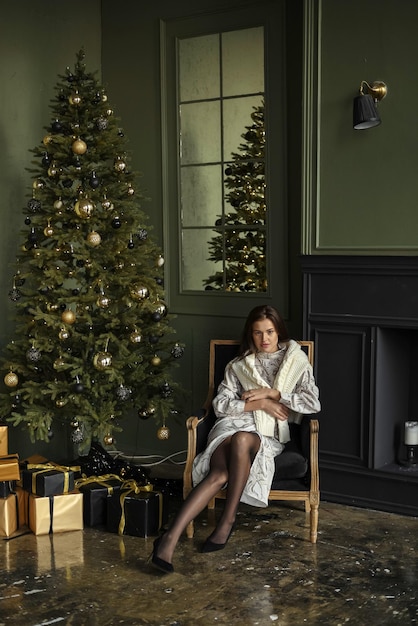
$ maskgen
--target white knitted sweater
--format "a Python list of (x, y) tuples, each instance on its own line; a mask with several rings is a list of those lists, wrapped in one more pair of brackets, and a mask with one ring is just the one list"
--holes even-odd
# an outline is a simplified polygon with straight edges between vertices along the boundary
[[(305, 353), (296, 341), (290, 340), (282, 363), (274, 379), (273, 388), (283, 393), (291, 393), (303, 373), (309, 366), (309, 362)], [(232, 366), (244, 390), (248, 390), (263, 387), (269, 387), (268, 383), (264, 380), (255, 368), (255, 354), (250, 354), (244, 358), (233, 362)], [(290, 434), (288, 421), (277, 420), (261, 409), (253, 412), (257, 431), (264, 435), (272, 437), (277, 437), (281, 443), (285, 443), (290, 440)]]

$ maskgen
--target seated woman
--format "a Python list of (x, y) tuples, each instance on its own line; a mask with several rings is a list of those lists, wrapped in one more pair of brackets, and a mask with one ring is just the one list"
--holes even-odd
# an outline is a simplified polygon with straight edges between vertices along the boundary
[(217, 419), (209, 434), (206, 449), (196, 457), (193, 468), (193, 481), (194, 487), (167, 531), (155, 540), (151, 561), (158, 568), (166, 573), (174, 571), (172, 557), (178, 540), (187, 526), (207, 505), (220, 489), (227, 488), (224, 510), (214, 530), (201, 547), (201, 552), (212, 552), (224, 548), (231, 534), (240, 501), (260, 508), (268, 505), (268, 497), (275, 471), (274, 458), (283, 451), (285, 443), (290, 440), (288, 422), (300, 423), (302, 414), (312, 414), (320, 411), (319, 393), (308, 358), (297, 342), (290, 338), (282, 317), (274, 307), (263, 305), (254, 308), (249, 314), (244, 327), (238, 356), (226, 366), (224, 378), (213, 401), (213, 406)]

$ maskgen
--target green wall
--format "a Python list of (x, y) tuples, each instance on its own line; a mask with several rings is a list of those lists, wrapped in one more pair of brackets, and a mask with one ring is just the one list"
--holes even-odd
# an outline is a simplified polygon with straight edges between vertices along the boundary
[[(0, 100), (0, 214), (1, 218), (0, 243), (0, 349), (6, 344), (13, 331), (13, 306), (7, 295), (12, 286), (13, 266), (19, 249), (20, 239), (19, 232), (23, 224), (21, 209), (25, 207), (31, 190), (31, 177), (24, 169), (30, 166), (31, 154), (29, 150), (40, 143), (45, 134), (44, 127), (51, 122), (49, 107), (58, 75), (65, 73), (66, 66), (74, 66), (76, 52), (84, 47), (90, 66), (101, 71), (101, 20), (99, 0), (74, 0), (70, 3), (62, 3), (55, 0), (17, 0), (1, 5), (0, 70), (1, 95)], [(59, 457), (69, 454), (67, 433), (56, 433), (51, 444), (38, 443), (32, 446), (26, 434), (17, 429), (9, 428), (9, 450), (20, 454), (22, 458), (35, 452), (48, 456), (52, 453)]]
[[(314, 1), (319, 13), (319, 27), (318, 31), (319, 51), (317, 67), (319, 113), (318, 124), (311, 129), (316, 138), (319, 157), (316, 181), (318, 194), (314, 202), (314, 225), (311, 252), (337, 254), (418, 254), (417, 172), (418, 125), (415, 120), (414, 103), (418, 96), (418, 82), (416, 78), (416, 63), (418, 59), (418, 41), (416, 35), (418, 20), (418, 2), (414, 0), (325, 0), (318, 2)], [(370, 83), (376, 80), (384, 81), (388, 88), (388, 95), (378, 106), (382, 121), (380, 126), (366, 130), (353, 130), (352, 125), (352, 103), (363, 79)]]

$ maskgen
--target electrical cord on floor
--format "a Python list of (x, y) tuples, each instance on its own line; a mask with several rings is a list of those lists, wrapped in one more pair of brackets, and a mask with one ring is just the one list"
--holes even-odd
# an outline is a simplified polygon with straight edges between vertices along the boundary
[[(151, 455), (127, 455), (120, 451), (115, 450), (109, 452), (113, 457), (121, 459), (129, 462), (138, 463), (144, 467), (150, 467), (154, 466), (159, 465), (167, 461), (175, 465), (183, 465), (187, 462), (185, 459), (181, 461), (173, 461), (174, 457), (178, 456), (178, 455), (187, 453), (187, 450), (178, 451), (168, 456), (164, 457), (160, 455), (155, 454)], [(157, 457), (159, 460), (152, 462), (143, 462), (143, 459), (152, 459)]]

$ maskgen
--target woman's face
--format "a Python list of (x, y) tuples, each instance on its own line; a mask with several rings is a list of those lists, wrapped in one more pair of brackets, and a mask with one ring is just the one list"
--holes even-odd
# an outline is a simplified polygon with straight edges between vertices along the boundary
[(269, 353), (277, 351), (279, 338), (278, 334), (272, 321), (271, 322), (268, 318), (254, 322), (252, 328), (252, 337), (257, 351)]

